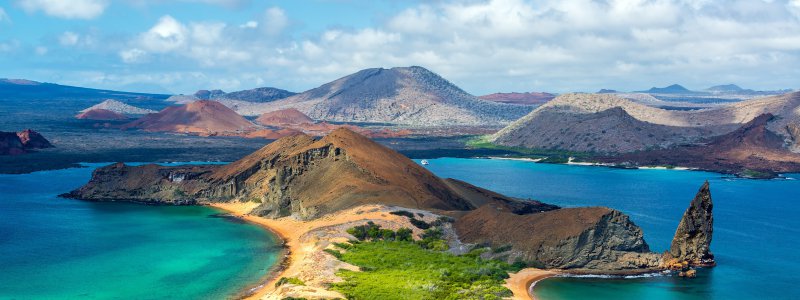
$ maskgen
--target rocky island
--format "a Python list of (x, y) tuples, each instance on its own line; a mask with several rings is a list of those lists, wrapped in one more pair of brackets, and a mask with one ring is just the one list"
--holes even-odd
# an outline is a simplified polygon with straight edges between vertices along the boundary
[[(709, 249), (712, 231), (711, 198), (707, 182), (701, 189), (681, 221), (671, 250), (666, 254), (651, 253), (639, 227), (622, 212), (602, 207), (563, 208), (533, 200), (515, 199), (456, 180), (440, 178), (409, 159), (353, 131), (341, 128), (322, 138), (316, 138), (302, 134), (280, 139), (231, 164), (210, 166), (130, 166), (119, 163), (97, 169), (87, 185), (62, 196), (91, 201), (129, 201), (147, 203), (179, 205), (195, 204), (219, 207), (274, 230), (286, 241), (291, 257), (281, 272), (254, 296), (269, 298), (299, 297), (314, 298), (343, 297), (329, 288), (342, 281), (337, 270), (359, 268), (340, 261), (332, 248), (354, 238), (348, 229), (367, 222), (392, 229), (411, 228), (414, 237), (424, 239), (432, 233), (427, 229), (433, 223), (452, 254), (464, 254), (472, 249), (488, 247), (495, 250), (479, 254), (484, 258), (569, 273), (622, 274), (653, 272), (678, 268), (685, 271), (697, 266), (714, 265)], [(279, 277), (299, 278), (304, 284), (275, 284)]]

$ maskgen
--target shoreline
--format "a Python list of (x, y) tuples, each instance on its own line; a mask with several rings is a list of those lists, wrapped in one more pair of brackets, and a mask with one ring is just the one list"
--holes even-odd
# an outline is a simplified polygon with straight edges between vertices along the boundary
[(506, 282), (505, 286), (511, 290), (513, 294), (513, 299), (522, 300), (527, 300), (536, 299), (533, 293), (533, 288), (537, 282), (549, 278), (554, 277), (560, 274), (560, 272), (556, 270), (548, 270), (532, 268), (521, 269), (519, 272), (510, 275)]
[(211, 207), (225, 213), (227, 213), (232, 217), (260, 227), (265, 229), (277, 237), (281, 247), (280, 255), (275, 265), (271, 267), (264, 276), (260, 277), (256, 284), (247, 286), (242, 290), (233, 295), (233, 299), (256, 299), (267, 289), (269, 285), (273, 285), (285, 272), (291, 264), (291, 249), (288, 245), (287, 237), (283, 234), (274, 228), (256, 220), (257, 217), (248, 215), (219, 203), (211, 203), (204, 206)]

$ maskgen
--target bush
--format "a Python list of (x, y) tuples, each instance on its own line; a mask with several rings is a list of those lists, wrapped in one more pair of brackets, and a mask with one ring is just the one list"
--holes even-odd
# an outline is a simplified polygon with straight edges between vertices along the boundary
[(413, 241), (413, 239), (412, 230), (407, 228), (401, 228), (399, 229), (398, 229), (395, 235), (395, 239), (398, 241)]
[(501, 246), (492, 250), (492, 253), (496, 253), (495, 254), (504, 252), (508, 251), (512, 249), (512, 245), (511, 244), (507, 244), (502, 246)]
[(414, 216), (414, 214), (408, 211), (402, 210), (398, 210), (400, 211), (393, 211), (389, 213), (391, 214), (400, 216), (404, 216), (408, 218), (413, 218)]
[(422, 230), (428, 229), (432, 226), (431, 225), (424, 221), (416, 219), (417, 218), (411, 218), (408, 220), (412, 223), (411, 224), (420, 229), (424, 229)]
[(330, 249), (324, 249), (325, 252), (330, 254), (340, 260), (342, 259), (342, 253), (336, 250)]
[(299, 279), (294, 277), (282, 277), (275, 283), (275, 287), (278, 287), (284, 284), (293, 284), (298, 285), (305, 286), (305, 283)]

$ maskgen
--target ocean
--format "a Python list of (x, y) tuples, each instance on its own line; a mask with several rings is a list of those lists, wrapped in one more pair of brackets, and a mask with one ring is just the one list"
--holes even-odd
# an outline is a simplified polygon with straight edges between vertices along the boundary
[(687, 279), (674, 276), (659, 276), (640, 278), (550, 278), (537, 283), (533, 291), (538, 299), (796, 299), (800, 293), (797, 277), (800, 272), (800, 185), (800, 174), (786, 174), (787, 179), (763, 180), (742, 179), (716, 173), (680, 170), (636, 170), (586, 166), (543, 164), (516, 160), (442, 158), (429, 160), (428, 168), (439, 176), (455, 178), (514, 197), (531, 198), (565, 207), (584, 206), (605, 206), (619, 210), (629, 215), (634, 222), (642, 228), (652, 251), (661, 252), (667, 250), (682, 215), (704, 181), (709, 180), (714, 206), (715, 229), (711, 249), (717, 258), (718, 267), (700, 270), (697, 278)]
[(19, 175), (0, 175), (0, 299), (224, 299), (257, 284), (279, 258), (281, 249), (276, 237), (263, 228), (224, 216), (219, 211), (206, 207), (151, 206), (126, 203), (100, 203), (58, 198), (58, 194), (67, 192), (88, 182), (93, 168), (103, 164), (90, 164), (88, 168), (76, 168)]

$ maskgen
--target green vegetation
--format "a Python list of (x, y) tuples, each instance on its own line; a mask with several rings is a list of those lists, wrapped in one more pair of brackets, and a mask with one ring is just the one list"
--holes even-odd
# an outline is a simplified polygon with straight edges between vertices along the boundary
[(555, 149), (534, 149), (522, 147), (513, 147), (498, 145), (493, 143), (488, 140), (488, 136), (476, 136), (466, 141), (466, 146), (475, 149), (482, 149), (501, 150), (516, 153), (508, 157), (521, 158), (537, 158), (542, 159), (541, 162), (550, 163), (567, 163), (570, 156), (579, 161), (592, 157), (592, 153), (561, 150)]
[(418, 241), (411, 240), (411, 229), (403, 228), (394, 233), (394, 239), (376, 234), (386, 230), (371, 222), (364, 225), (352, 228), (347, 231), (360, 239), (350, 244), (335, 244), (345, 252), (335, 251), (340, 260), (360, 267), (361, 271), (340, 270), (337, 274), (344, 279), (344, 282), (333, 284), (332, 288), (342, 293), (349, 299), (500, 299), (511, 296), (511, 291), (502, 286), (509, 272), (519, 271), (520, 267), (496, 260), (485, 260), (480, 258), (480, 252), (459, 256), (448, 253), (446, 241), (442, 239), (443, 233), (439, 227), (426, 229)]
[(765, 172), (754, 170), (749, 169), (745, 169), (738, 175), (741, 177), (758, 179), (765, 178), (774, 178), (773, 174), (772, 174)]
[(282, 277), (275, 283), (275, 287), (282, 286), (280, 285), (287, 284), (291, 284), (305, 286), (305, 283), (299, 279), (294, 277)]

